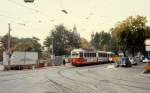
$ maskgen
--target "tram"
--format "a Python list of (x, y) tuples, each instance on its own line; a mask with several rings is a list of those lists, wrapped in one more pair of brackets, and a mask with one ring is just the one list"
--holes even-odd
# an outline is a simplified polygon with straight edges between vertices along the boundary
[(72, 62), (72, 65), (80, 66), (81, 65), (89, 64), (104, 63), (111, 62), (111, 60), (110, 60), (113, 55), (112, 52), (100, 51), (93, 50), (81, 49), (75, 49), (71, 51), (71, 56), (68, 60), (71, 64)]

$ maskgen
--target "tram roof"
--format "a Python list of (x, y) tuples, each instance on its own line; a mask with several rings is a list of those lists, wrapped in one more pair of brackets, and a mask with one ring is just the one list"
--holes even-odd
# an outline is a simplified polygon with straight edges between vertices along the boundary
[(75, 53), (75, 51), (80, 52), (87, 51), (92, 52), (90, 51), (95, 52), (96, 52), (96, 50), (88, 49), (84, 49), (80, 48), (82, 49), (73, 49), (72, 52), (74, 51)]

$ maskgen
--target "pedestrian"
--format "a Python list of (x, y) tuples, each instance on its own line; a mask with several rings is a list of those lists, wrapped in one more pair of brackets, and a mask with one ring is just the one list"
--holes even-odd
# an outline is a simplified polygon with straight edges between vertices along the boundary
[(115, 66), (118, 67), (120, 66), (120, 59), (119, 55), (114, 55), (112, 59), (113, 61), (114, 63), (115, 61)]
[(64, 67), (66, 63), (65, 59), (64, 58), (63, 63)]

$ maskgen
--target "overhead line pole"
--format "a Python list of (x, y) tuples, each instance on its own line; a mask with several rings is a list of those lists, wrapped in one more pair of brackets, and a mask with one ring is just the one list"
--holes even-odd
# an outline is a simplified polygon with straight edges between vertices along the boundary
[(7, 48), (8, 54), (8, 66), (10, 69), (10, 54), (11, 56), (10, 44), (11, 40), (9, 39), (11, 39), (10, 34), (11, 30), (10, 25), (10, 23), (8, 23), (8, 50)]

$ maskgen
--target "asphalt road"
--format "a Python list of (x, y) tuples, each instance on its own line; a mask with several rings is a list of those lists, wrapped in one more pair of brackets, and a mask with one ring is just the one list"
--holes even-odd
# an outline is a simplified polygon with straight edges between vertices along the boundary
[(108, 64), (103, 64), (90, 66), (78, 67), (74, 67), (67, 64), (66, 66), (62, 66), (50, 67), (44, 69), (28, 70), (16, 71), (12, 71), (0, 72), (0, 93), (150, 93), (150, 80), (149, 75), (144, 75), (143, 73), (145, 64), (141, 64), (136, 66), (134, 66), (131, 68), (125, 68), (121, 67), (117, 68), (108, 68)]

